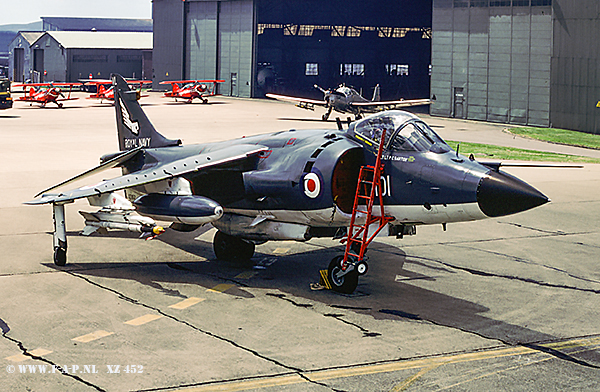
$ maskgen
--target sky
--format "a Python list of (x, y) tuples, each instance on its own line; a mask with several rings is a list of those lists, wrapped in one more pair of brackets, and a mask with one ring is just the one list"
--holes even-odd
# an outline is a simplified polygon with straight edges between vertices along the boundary
[(68, 17), (98, 17), (121, 18), (137, 18), (148, 19), (152, 17), (152, 5), (151, 0), (0, 0), (0, 25), (11, 24), (20, 24), (40, 21), (42, 16)]

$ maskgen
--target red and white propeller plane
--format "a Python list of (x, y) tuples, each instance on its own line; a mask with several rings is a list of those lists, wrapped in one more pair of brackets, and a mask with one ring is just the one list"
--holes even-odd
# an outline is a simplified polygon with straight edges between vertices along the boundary
[(167, 97), (174, 98), (175, 100), (182, 99), (187, 103), (192, 103), (193, 99), (198, 98), (204, 103), (208, 103), (207, 97), (216, 95), (216, 84), (226, 82), (223, 80), (182, 80), (178, 81), (163, 81), (159, 84), (171, 84), (173, 91), (165, 92), (164, 96)]
[[(75, 100), (79, 98), (75, 97), (71, 97), (73, 86), (78, 86), (82, 83), (26, 83), (22, 84), (16, 84), (12, 87), (23, 87), (24, 96), (17, 99), (20, 101), (30, 102), (30, 106), (34, 103), (38, 103), (44, 108), (48, 103), (52, 103), (56, 104), (60, 108), (64, 107), (62, 101)], [(64, 95), (60, 87), (69, 87), (68, 96)]]
[[(104, 100), (114, 102), (114, 89), (112, 85), (112, 80), (97, 79), (93, 79), (85, 82), (85, 86), (90, 86), (95, 85), (97, 89), (96, 93), (92, 94), (87, 98), (91, 99), (99, 99), (101, 104)], [(142, 97), (146, 97), (149, 95), (142, 95), (142, 92), (141, 92), (143, 85), (147, 85), (152, 83), (152, 81), (146, 80), (127, 80), (127, 84), (131, 87), (136, 86), (140, 86), (136, 91), (138, 100)]]

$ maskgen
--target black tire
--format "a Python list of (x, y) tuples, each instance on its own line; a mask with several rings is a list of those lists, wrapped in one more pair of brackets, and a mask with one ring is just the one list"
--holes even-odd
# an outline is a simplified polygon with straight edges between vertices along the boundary
[(221, 260), (239, 262), (248, 262), (253, 256), (255, 249), (255, 244), (244, 240), (240, 238), (229, 235), (220, 231), (217, 231), (213, 240), (213, 247), (216, 257)]
[(358, 273), (354, 270), (339, 278), (334, 275), (341, 270), (341, 263), (343, 259), (343, 256), (337, 256), (332, 259), (329, 265), (328, 270), (328, 278), (330, 283), (333, 290), (345, 294), (352, 294), (355, 290), (358, 284)]
[(54, 253), (54, 261), (55, 265), (60, 266), (65, 266), (67, 262), (67, 259), (66, 250), (59, 247), (56, 247)]

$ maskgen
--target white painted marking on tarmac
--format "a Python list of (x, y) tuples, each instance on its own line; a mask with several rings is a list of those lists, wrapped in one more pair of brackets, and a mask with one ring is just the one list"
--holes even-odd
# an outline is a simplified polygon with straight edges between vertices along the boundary
[[(21, 362), (32, 358), (23, 354), (18, 354), (4, 358), (7, 360), (14, 362)], [(29, 351), (29, 353), (35, 356), (40, 357), (51, 353), (54, 351), (47, 350), (42, 348), (38, 348), (31, 351)]]
[(207, 289), (207, 292), (213, 292), (222, 293), (235, 286), (236, 285), (228, 284), (219, 284), (211, 289)]
[(255, 271), (245, 271), (234, 277), (237, 279), (243, 279), (247, 280), (257, 275), (257, 272)]
[(192, 297), (191, 297), (175, 304), (169, 306), (169, 308), (181, 310), (192, 306), (205, 300), (204, 298)]
[(98, 330), (89, 334), (84, 335), (71, 339), (71, 340), (83, 343), (85, 343), (100, 339), (101, 338), (114, 334), (114, 332), (110, 332), (102, 330)]
[(153, 314), (147, 314), (145, 315), (128, 321), (124, 324), (135, 326), (139, 326), (164, 317), (165, 316)]

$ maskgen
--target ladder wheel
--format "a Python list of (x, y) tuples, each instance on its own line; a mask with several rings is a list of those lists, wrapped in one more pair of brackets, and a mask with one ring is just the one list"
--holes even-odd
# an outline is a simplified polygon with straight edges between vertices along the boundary
[(354, 292), (358, 284), (358, 274), (355, 270), (351, 271), (339, 279), (336, 274), (341, 271), (341, 264), (343, 260), (343, 256), (337, 256), (331, 260), (328, 269), (328, 278), (332, 288), (335, 291), (346, 294), (350, 294)]

